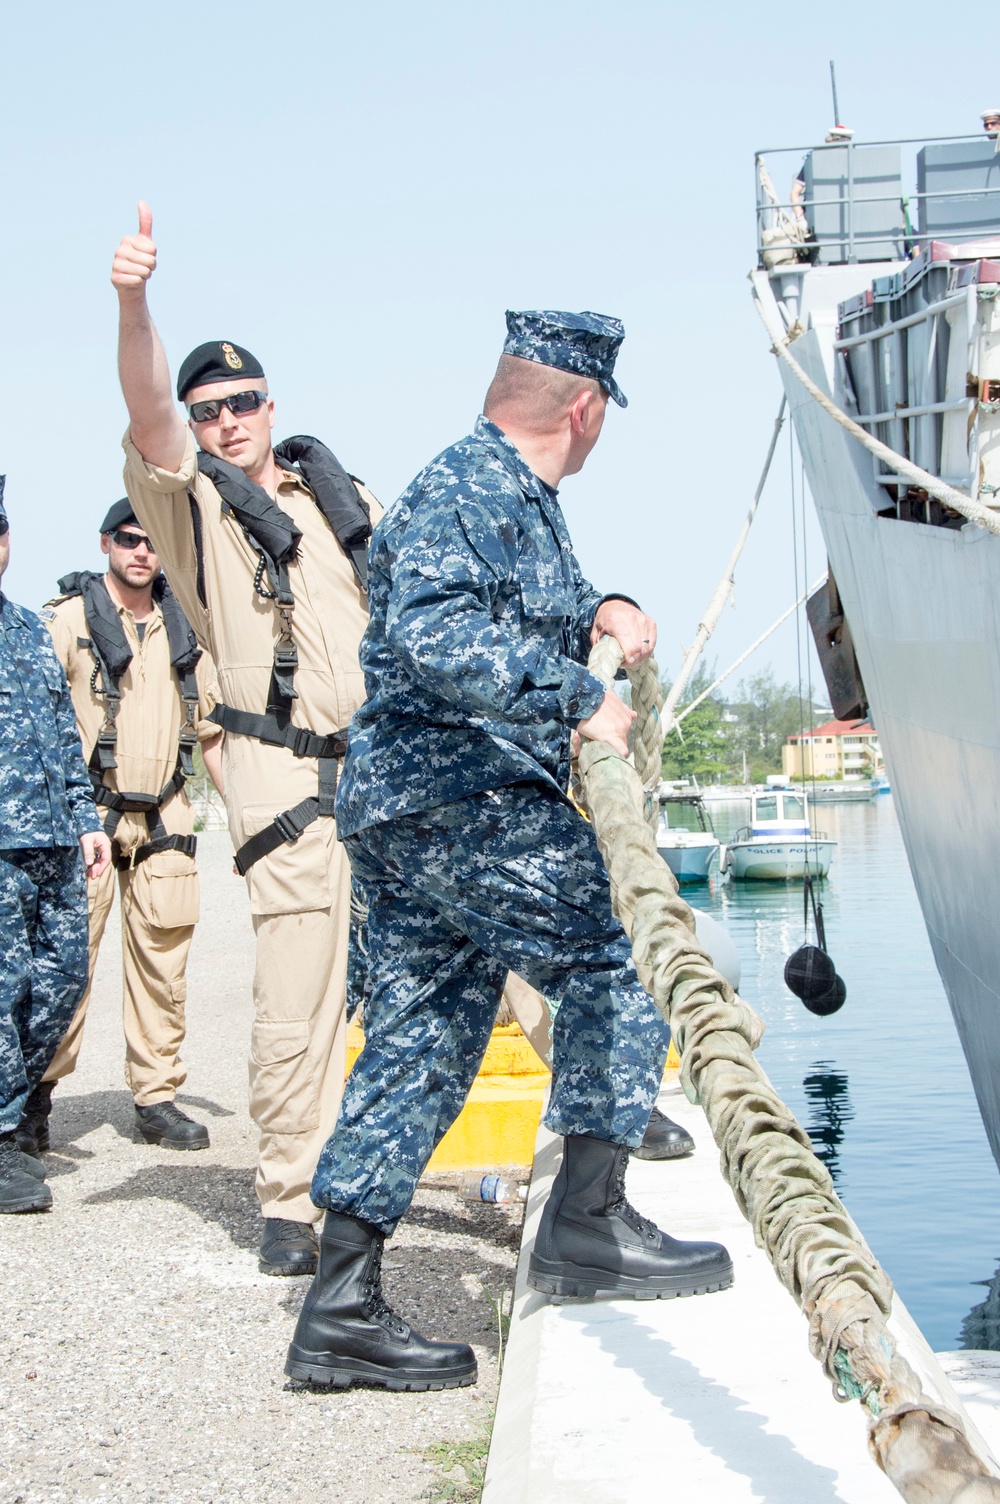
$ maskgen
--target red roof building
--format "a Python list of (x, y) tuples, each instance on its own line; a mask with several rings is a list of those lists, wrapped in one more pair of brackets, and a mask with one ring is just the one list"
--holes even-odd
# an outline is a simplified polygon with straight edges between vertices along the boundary
[(857, 781), (883, 772), (884, 766), (875, 729), (868, 720), (831, 720), (806, 732), (789, 736), (782, 750), (783, 773), (790, 778), (816, 778), (830, 780)]

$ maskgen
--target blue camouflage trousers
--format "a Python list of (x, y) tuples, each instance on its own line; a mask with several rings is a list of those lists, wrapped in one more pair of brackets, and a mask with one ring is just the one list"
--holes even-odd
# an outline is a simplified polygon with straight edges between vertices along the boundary
[(88, 919), (85, 872), (79, 847), (0, 849), (0, 1134), (17, 1129), (29, 1094), (38, 1085), (72, 1019), (88, 981)]
[(460, 1111), (486, 1051), (508, 968), (514, 970), (558, 1005), (553, 1032), (553, 1080), (545, 1124), (558, 1135), (586, 1134), (636, 1147), (642, 1138), (665, 1064), (670, 1031), (638, 980), (627, 937), (613, 915), (607, 874), (591, 827), (550, 786), (530, 783), (508, 786), (367, 828), (345, 840), (354, 873), (367, 892), (369, 972), (365, 993), (365, 1046), (346, 1084), (339, 1120), (320, 1157), (310, 1194), (315, 1205), (354, 1215), (390, 1233), (406, 1210), (432, 1152)]

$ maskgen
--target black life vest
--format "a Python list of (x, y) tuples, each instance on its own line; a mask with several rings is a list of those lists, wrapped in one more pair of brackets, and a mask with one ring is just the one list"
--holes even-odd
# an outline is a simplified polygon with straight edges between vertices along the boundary
[[(153, 583), (152, 593), (163, 614), (172, 667), (185, 708), (185, 718), (180, 730), (175, 771), (157, 796), (112, 789), (103, 781), (107, 772), (116, 768), (117, 717), (121, 702), (120, 680), (134, 657), (116, 606), (108, 592), (104, 575), (86, 571), (69, 573), (58, 581), (60, 594), (51, 604), (81, 596), (89, 637), (78, 639), (78, 647), (89, 648), (96, 665), (90, 682), (103, 701), (104, 720), (87, 763), (96, 803), (106, 809), (105, 830), (114, 843), (115, 864), (120, 868), (137, 865), (159, 851), (179, 850), (193, 857), (196, 849), (196, 836), (167, 835), (158, 811), (194, 775), (193, 752), (197, 742), (196, 725), (199, 694), (195, 672), (201, 653), (195, 635), (162, 573)], [(150, 838), (125, 859), (113, 837), (125, 812), (144, 814)]]
[[(209, 717), (230, 734), (249, 736), (269, 745), (287, 746), (295, 756), (318, 759), (319, 793), (280, 814), (272, 824), (257, 833), (236, 852), (235, 861), (240, 873), (284, 842), (293, 843), (316, 818), (333, 816), (338, 762), (346, 750), (346, 728), (326, 735), (290, 723), (298, 656), (292, 629), (294, 604), (289, 578), (289, 565), (296, 557), (302, 534), (292, 520), (262, 488), (231, 463), (200, 451), (197, 459), (199, 471), (214, 483), (226, 508), (233, 515), (260, 559), (253, 586), (258, 595), (274, 601), (280, 620), (265, 711), (261, 713), (245, 712), (223, 704), (216, 705)], [(302, 435), (288, 438), (275, 447), (274, 455), (283, 468), (300, 475), (349, 560), (362, 590), (367, 586), (367, 547), (373, 530), (369, 510), (359, 495), (354, 479), (325, 445), (313, 437)], [(203, 601), (200, 518), (192, 498), (192, 515), (198, 559), (199, 588)]]

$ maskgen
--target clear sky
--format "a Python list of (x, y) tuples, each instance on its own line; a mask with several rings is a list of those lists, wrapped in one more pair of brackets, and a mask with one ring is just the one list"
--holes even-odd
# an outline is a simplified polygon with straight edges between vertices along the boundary
[[(398, 3), (66, 4), (5, 9), (0, 317), (0, 470), (6, 470), (14, 557), (4, 587), (12, 598), (37, 607), (66, 570), (99, 566), (98, 521), (122, 490), (120, 440), (126, 421), (115, 372), (116, 302), (108, 277), (117, 239), (135, 228), (135, 199), (150, 200), (160, 258), (149, 298), (173, 367), (202, 339), (234, 339), (260, 356), (278, 404), (278, 433), (316, 433), (388, 503), (431, 456), (470, 429), (499, 354), (505, 307), (588, 308), (621, 316), (628, 332), (617, 369), (630, 408), (611, 409), (601, 442), (582, 475), (565, 482), (561, 495), (583, 568), (600, 588), (632, 594), (661, 621), (660, 664), (673, 673), (734, 542), (766, 449), (781, 387), (745, 282), (753, 257), (753, 149), (821, 140), (831, 118), (827, 60), (837, 59), (841, 116), (863, 139), (976, 131), (979, 112), (1000, 98), (994, 51), (976, 24), (950, 26), (938, 4), (766, 7), (581, 0)], [(785, 446), (711, 658), (728, 663), (794, 598)], [(751, 664), (795, 676), (795, 631), (787, 626)], [(813, 537), (809, 575), (820, 573), (823, 550)]]

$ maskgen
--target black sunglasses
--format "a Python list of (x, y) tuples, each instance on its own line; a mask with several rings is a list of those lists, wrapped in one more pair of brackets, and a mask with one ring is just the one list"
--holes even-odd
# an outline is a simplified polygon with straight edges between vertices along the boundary
[(224, 405), (233, 415), (245, 415), (258, 410), (268, 399), (266, 393), (256, 390), (249, 390), (235, 393), (219, 399), (211, 399), (193, 403), (188, 408), (189, 417), (197, 423), (217, 420)]
[(152, 542), (146, 535), (123, 529), (116, 529), (111, 532), (111, 536), (115, 544), (127, 550), (133, 550), (142, 545), (150, 552), (155, 553), (156, 549)]
[(0, 537), (6, 536), (9, 531), (9, 522), (6, 517), (0, 517)]

